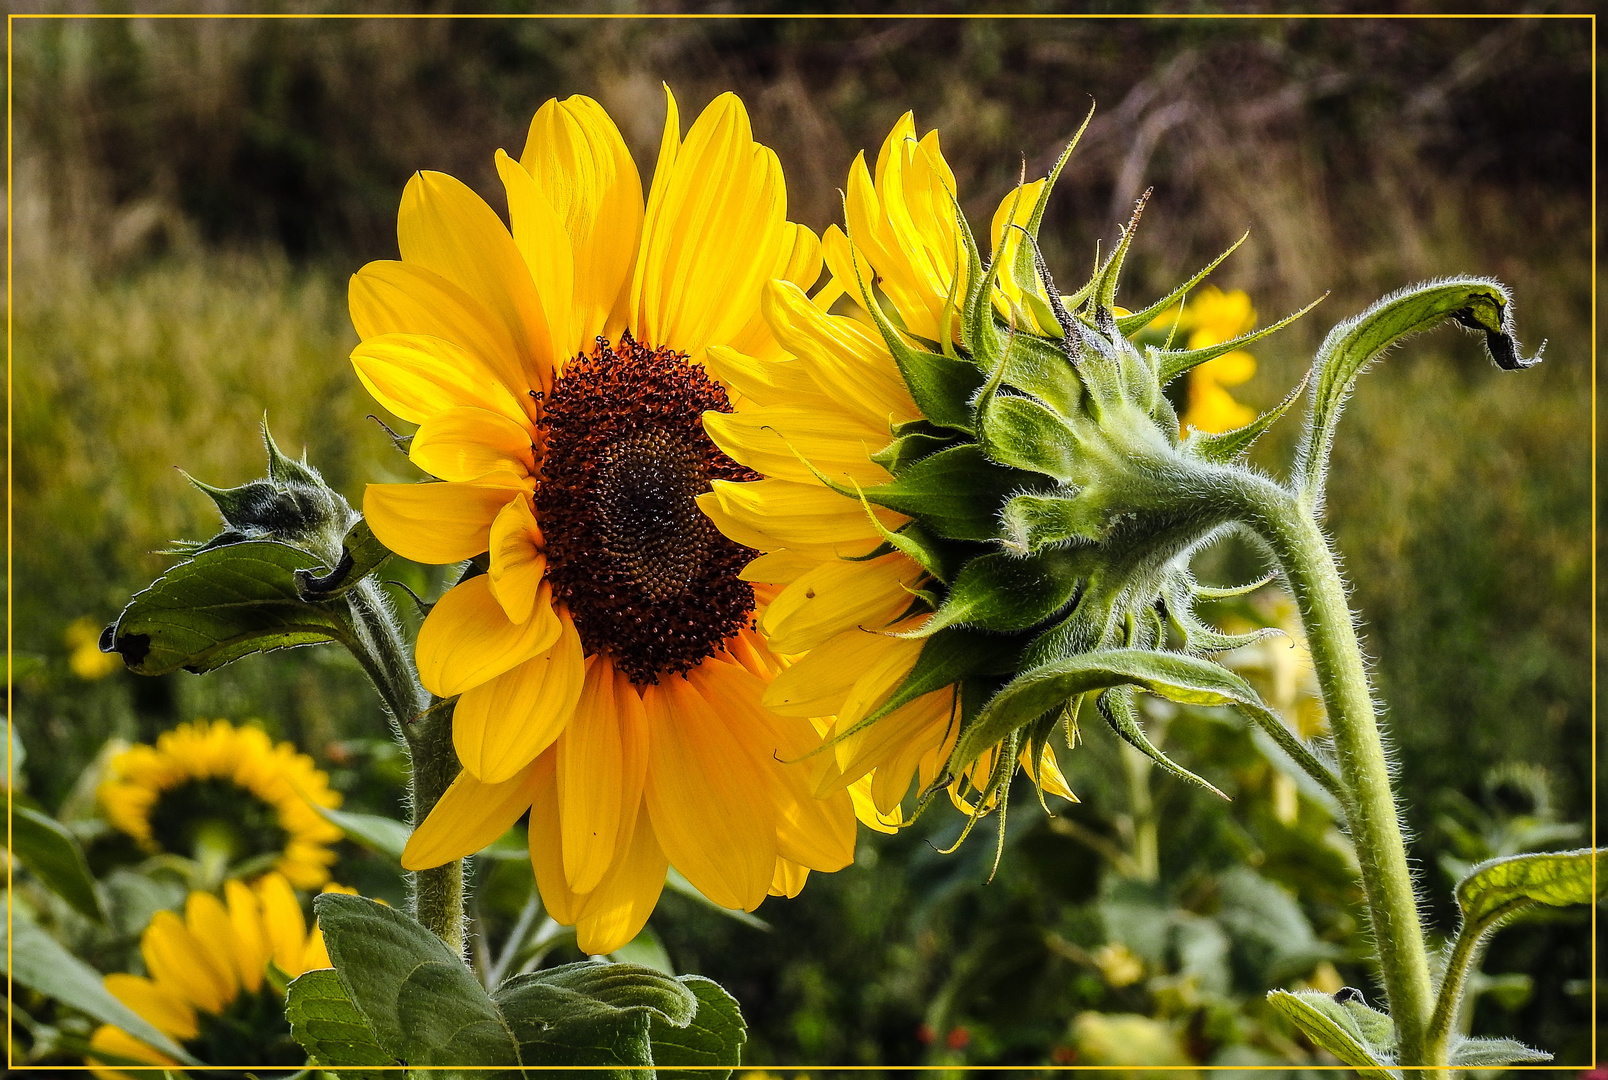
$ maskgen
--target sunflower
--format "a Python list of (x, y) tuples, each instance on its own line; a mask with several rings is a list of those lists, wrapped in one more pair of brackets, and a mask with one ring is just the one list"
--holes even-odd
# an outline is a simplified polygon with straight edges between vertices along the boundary
[(310, 803), (332, 808), (340, 806), (341, 795), (329, 788), (327, 776), (289, 742), (273, 744), (262, 729), (218, 720), (182, 724), (158, 737), (155, 746), (138, 744), (115, 757), (97, 794), (110, 824), (134, 838), (148, 853), (170, 852), (232, 866), (276, 853), (271, 865), (297, 888), (316, 888), (329, 880), (329, 867), (337, 857), (329, 846), (341, 838), (341, 831), (318, 814)]
[(855, 828), (850, 796), (818, 802), (811, 794), (831, 765), (814, 724), (770, 713), (760, 702), (779, 663), (751, 628), (771, 595), (740, 576), (754, 552), (718, 533), (693, 502), (714, 481), (759, 479), (709, 442), (699, 417), (731, 409), (729, 390), (704, 367), (711, 347), (779, 360), (783, 350), (758, 310), (763, 286), (774, 277), (807, 288), (821, 274), (821, 243), (809, 229), (787, 221), (784, 183), (776, 154), (755, 142), (741, 101), (724, 93), (701, 114), (683, 140), (672, 95), (654, 180), (645, 201), (637, 170), (613, 122), (597, 102), (579, 96), (541, 106), (520, 159), (495, 155), (509, 206), (509, 226), (460, 181), (426, 172), (409, 181), (398, 218), (401, 260), (368, 264), (352, 279), (351, 310), (361, 341), (352, 358), (360, 378), (383, 406), (417, 427), (408, 455), (438, 483), (369, 485), (363, 511), (376, 536), (399, 555), (426, 563), (472, 562), (464, 577), (430, 609), (415, 646), (421, 682), (439, 698), (456, 698), (452, 737), (463, 771), (411, 838), (402, 863), (421, 870), (477, 851), (529, 811), (532, 861), (548, 912), (577, 928), (582, 950), (606, 954), (635, 936), (655, 903), (671, 864), (716, 904), (752, 910), (770, 893), (795, 895), (809, 869), (836, 870), (852, 860)]
[[(226, 881), (224, 900), (208, 892), (191, 892), (182, 917), (171, 911), (158, 911), (141, 936), (141, 952), (148, 975), (108, 974), (103, 981), (111, 994), (202, 1061), (227, 1066), (301, 1066), (307, 1055), (292, 1039), (285, 1015), (282, 989), (275, 989), (274, 980), (293, 978), (308, 970), (332, 966), (316, 923), (309, 932), (302, 908), (285, 876), (270, 872), (249, 887), (236, 880)], [(175, 1066), (174, 1060), (116, 1026), (103, 1025), (92, 1034), (91, 1050), (112, 1059)], [(123, 1078), (126, 1074), (95, 1066), (98, 1076)], [(323, 891), (354, 894), (357, 890), (331, 885)], [(269, 980), (270, 963), (279, 971)]]
[[(765, 704), (786, 717), (834, 716), (834, 769), (823, 772), (821, 791), (833, 790), (871, 773), (870, 795), (877, 811), (892, 821), (915, 780), (924, 792), (943, 774), (959, 734), (956, 690), (949, 686), (917, 697), (869, 726), (863, 724), (909, 675), (925, 642), (900, 635), (925, 622), (927, 609), (912, 601), (933, 585), (928, 570), (888, 540), (911, 519), (857, 500), (852, 492), (888, 482), (895, 429), (924, 419), (886, 343), (868, 319), (828, 314), (791, 282), (776, 281), (764, 293), (763, 312), (786, 355), (760, 358), (733, 347), (711, 348), (707, 366), (741, 395), (734, 412), (707, 412), (704, 426), (719, 448), (763, 479), (717, 479), (698, 502), (726, 538), (762, 553), (743, 570), (744, 579), (778, 591), (758, 623), (771, 648), (783, 654), (806, 654), (778, 675), (765, 695)], [(953, 176), (940, 153), (936, 131), (917, 140), (911, 113), (892, 129), (878, 156), (874, 181), (862, 154), (850, 170), (845, 211), (853, 241), (834, 226), (825, 237), (826, 256), (837, 284), (858, 300), (873, 278), (911, 335), (937, 350), (956, 337), (967, 274), (953, 196)], [(1041, 179), (1009, 193), (993, 219), (994, 256), (1003, 266), (1014, 262), (1020, 230), (1005, 226), (1029, 222), (1047, 185)], [(958, 771), (948, 790), (956, 805), (972, 815), (991, 806), (992, 800), (972, 801), (995, 772), (997, 747)], [(1030, 298), (1043, 294), (1035, 279), (1002, 274), (994, 305), (1034, 332), (1041, 332)], [(1024, 749), (1019, 764), (1046, 791), (1073, 799), (1047, 744), (1036, 758)]]

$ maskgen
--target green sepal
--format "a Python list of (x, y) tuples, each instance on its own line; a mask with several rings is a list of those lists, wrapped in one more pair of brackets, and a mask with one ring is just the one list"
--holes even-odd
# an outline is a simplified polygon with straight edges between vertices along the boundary
[(969, 434), (973, 433), (970, 401), (983, 381), (983, 374), (972, 363), (914, 347), (907, 342), (903, 334), (888, 320), (872, 290), (862, 280), (860, 284), (866, 306), (896, 363), (917, 407), (929, 422)]
[(343, 1080), (382, 1080), (390, 1074), (380, 1069), (365, 1069), (360, 1066), (395, 1066), (400, 1063), (378, 1043), (362, 1015), (352, 1003), (334, 970), (323, 968), (305, 972), (290, 983), (287, 990), (285, 1010), (293, 1039), (307, 1051), (312, 1064), (328, 1069), (338, 1069)]
[(1202, 364), (1268, 336), (1289, 325), (1313, 309), (1326, 298), (1326, 294), (1305, 307), (1266, 327), (1246, 333), (1227, 341), (1191, 350), (1176, 350), (1147, 347), (1146, 354), (1157, 373), (1160, 384), (1165, 386), (1181, 375)]
[(325, 600), (341, 595), (386, 562), (393, 554), (373, 534), (365, 519), (360, 517), (348, 529), (343, 539), (341, 557), (334, 569), (323, 575), (316, 575), (306, 570), (296, 570), (294, 578), (301, 595), (306, 600)]
[(1067, 494), (1026, 494), (1013, 497), (1002, 508), (1000, 519), (1005, 543), (1011, 550), (1025, 554), (1034, 554), (1054, 546), (1080, 540), (1099, 542), (1110, 528), (1109, 515), (1091, 499), (1079, 497), (1080, 491)]
[(55, 819), (19, 804), (14, 795), (11, 818), (10, 853), (43, 884), (81, 915), (98, 922), (104, 922), (105, 918), (94, 879), (78, 841), (68, 829)]
[(1449, 1053), (1449, 1064), (1454, 1067), (1477, 1068), (1494, 1068), (1519, 1064), (1534, 1064), (1552, 1061), (1553, 1055), (1508, 1038), (1455, 1038)]
[(1188, 585), (1190, 591), (1196, 599), (1207, 601), (1216, 601), (1236, 598), (1248, 595), (1266, 586), (1276, 578), (1277, 574), (1272, 572), (1259, 579), (1240, 586), (1218, 587), (1205, 586), (1192, 582)]
[[(1095, 109), (1091, 102), (1091, 108), (1048, 174), (1043, 190), (1024, 230), (1028, 238), (1036, 243), (1050, 197), (1063, 170), (1092, 119)], [(1017, 244), (1015, 272), (1018, 281), (1031, 281), (1037, 268), (1026, 244)], [(1057, 322), (1048, 304), (1030, 291), (1023, 291), (1024, 298), (1034, 309), (1033, 314), (1041, 326), (1056, 327)], [(1044, 282), (1047, 291), (1051, 286), (1050, 282)]]
[(1357, 1071), (1364, 1080), (1401, 1080), (1401, 1073), (1393, 1068), (1396, 1040), (1393, 1021), (1353, 997), (1344, 1003), (1319, 991), (1294, 991), (1274, 990), (1268, 994), (1268, 1002), (1315, 1043)]
[(1121, 269), (1146, 205), (1154, 189), (1146, 189), (1137, 199), (1128, 224), (1122, 229), (1121, 237), (1098, 276), (1093, 302), (1096, 310), (1110, 311), (1114, 307)]
[(895, 439), (882, 449), (870, 455), (871, 460), (881, 466), (893, 476), (897, 476), (915, 463), (955, 444), (955, 439), (949, 435), (917, 430), (898, 434)]
[(1473, 867), (1456, 887), (1456, 897), (1467, 926), (1484, 929), (1526, 908), (1539, 905), (1566, 906), (1592, 903), (1593, 867), (1595, 863), (1598, 897), (1608, 890), (1608, 848), (1516, 855), (1491, 860)]
[(1062, 416), (1035, 398), (994, 394), (978, 410), (978, 444), (992, 461), (1002, 465), (1037, 472), (1063, 483), (1069, 483), (1076, 473), (1080, 452), (1078, 435)]
[(1096, 698), (1096, 707), (1113, 731), (1171, 775), (1199, 786), (1229, 802), (1229, 796), (1202, 778), (1175, 763), (1151, 743), (1138, 722), (1132, 699), (1132, 692), (1125, 687), (1107, 690)]
[(1513, 331), (1512, 300), (1506, 288), (1493, 279), (1460, 277), (1414, 286), (1385, 297), (1360, 314), (1338, 324), (1329, 332), (1314, 359), (1307, 439), (1299, 448), (1295, 470), (1303, 497), (1315, 502), (1323, 484), (1333, 432), (1343, 405), (1358, 375), (1371, 363), (1401, 341), (1449, 320), (1483, 334), (1487, 353), (1504, 370), (1525, 369), (1541, 361), (1541, 350), (1528, 360), (1522, 357)]
[(1077, 570), (1081, 561), (1071, 553), (1058, 551), (1024, 558), (1005, 553), (984, 554), (967, 562), (956, 577), (942, 603), (926, 623), (900, 637), (927, 638), (950, 626), (961, 625), (976, 629), (1004, 632), (1023, 631), (1053, 616), (1073, 598), (1082, 580)]
[(1180, 303), (1188, 292), (1207, 277), (1211, 272), (1248, 239), (1250, 234), (1248, 230), (1228, 248), (1188, 280), (1143, 310), (1115, 318), (1117, 327), (1122, 336), (1130, 337), (1147, 327), (1156, 317), (1174, 305)]
[(940, 451), (913, 464), (906, 472), (889, 483), (863, 490), (865, 500), (921, 520), (942, 538), (964, 540), (988, 540), (997, 536), (999, 507), (1031, 477), (988, 461), (977, 444), (967, 444)]
[(352, 634), (350, 616), (343, 600), (304, 602), (297, 587), (296, 572), (303, 569), (321, 575), (325, 568), (318, 555), (277, 541), (251, 540), (199, 552), (192, 560), (176, 565), (146, 589), (136, 594), (111, 626), (102, 634), (101, 651), (120, 653), (129, 669), (141, 675), (160, 675), (180, 668), (201, 674), (252, 653), (321, 642), (348, 641)]
[(894, 551), (904, 554), (937, 580), (946, 583), (951, 579), (965, 556), (955, 545), (935, 536), (918, 521), (908, 522), (897, 531), (889, 531), (875, 515), (862, 492), (856, 492), (873, 526), (883, 538), (883, 543), (864, 556), (845, 557), (845, 561), (870, 561)]
[(1204, 433), (1193, 429), (1183, 443), (1184, 449), (1209, 462), (1226, 464), (1239, 458), (1278, 420), (1282, 417), (1301, 395), (1310, 376), (1309, 370), (1281, 402), (1242, 427), (1219, 433)]

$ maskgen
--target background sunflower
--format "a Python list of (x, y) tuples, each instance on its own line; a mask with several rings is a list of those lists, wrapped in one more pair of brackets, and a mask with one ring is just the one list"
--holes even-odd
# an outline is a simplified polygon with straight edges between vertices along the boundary
[[(1577, 20), (1357, 20), (371, 21), (15, 22), (14, 719), (29, 750), (26, 789), (63, 818), (93, 807), (73, 784), (112, 734), (143, 742), (191, 716), (263, 715), (266, 731), (308, 749), (351, 807), (400, 816), (396, 762), (360, 675), (333, 650), (296, 650), (196, 677), (78, 679), (62, 633), (80, 615), (101, 623), (166, 564), (149, 552), (212, 526), (212, 506), (182, 491), (173, 463), (214, 483), (238, 483), (261, 468), (253, 431), (266, 408), (285, 447), (299, 443), (349, 499), (398, 460), (342, 359), (356, 343), (344, 309), (348, 270), (393, 242), (396, 194), (415, 168), (441, 169), (494, 200), (500, 184), (484, 148), (520, 145), (533, 107), (549, 97), (585, 92), (609, 108), (642, 171), (653, 161), (666, 79), (690, 116), (723, 90), (739, 91), (789, 179), (789, 216), (819, 232), (840, 216), (844, 169), (909, 110), (941, 132), (963, 207), (980, 224), (1021, 172), (1040, 176), (1096, 98), (1100, 108), (1053, 200), (1043, 237), (1052, 266), (1085, 266), (1147, 185), (1156, 186), (1127, 273), (1134, 295), (1155, 295), (1251, 228), (1250, 240), (1214, 277), (1265, 312), (1289, 311), (1332, 289), (1320, 309), (1256, 351), (1258, 374), (1233, 391), (1250, 408), (1274, 404), (1330, 324), (1404, 282), (1473, 269), (1511, 284), (1527, 340), (1550, 339), (1547, 362), (1516, 383), (1479, 369), (1455, 334), (1426, 337), (1362, 382), (1337, 447), (1328, 504), (1393, 725), (1424, 873), (1563, 831), (1589, 816), (1589, 362), (1589, 26)], [(1209, 715), (1171, 715), (1167, 748), (1224, 783), (1236, 802), (1225, 808), (1166, 781), (1135, 786), (1122, 759), (1093, 740), (1061, 760), (1082, 803), (1051, 820), (1022, 811), (995, 883), (983, 889), (989, 845), (938, 858), (957, 823), (938, 815), (890, 839), (860, 836), (860, 865), (813, 883), (796, 902), (761, 907), (767, 934), (669, 893), (654, 921), (674, 965), (714, 976), (744, 1004), (751, 1062), (1092, 1061), (1112, 1025), (1070, 1016), (1142, 1015), (1168, 1052), (1193, 1062), (1282, 1061), (1301, 1051), (1254, 1004), (1274, 982), (1364, 986), (1355, 898), (1325, 815), (1287, 798), (1258, 752)], [(1584, 1062), (1590, 1020), (1583, 911), (1509, 930), (1488, 960), (1476, 1024)], [(517, 859), (482, 865), (474, 892), (482, 924), (501, 933), (517, 921), (531, 886)], [(400, 882), (345, 847), (364, 892), (401, 900)], [(1250, 580), (1259, 570), (1241, 549), (1220, 548), (1217, 581)], [(1158, 876), (1132, 873), (1135, 842), (1154, 835)], [(430, 596), (443, 582), (421, 566), (387, 571)], [(1455, 913), (1437, 907), (1429, 921), (1448, 931)], [(1288, 459), (1275, 428), (1266, 461)], [(1406, 0), (1392, 10), (1437, 14)]]

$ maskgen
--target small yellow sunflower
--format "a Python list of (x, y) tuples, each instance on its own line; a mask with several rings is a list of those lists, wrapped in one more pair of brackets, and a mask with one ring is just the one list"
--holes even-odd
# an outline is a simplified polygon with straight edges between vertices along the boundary
[[(307, 1055), (291, 1038), (282, 995), (265, 976), (270, 961), (289, 979), (309, 970), (332, 966), (316, 923), (310, 932), (299, 902), (285, 876), (270, 872), (249, 887), (235, 880), (226, 882), (223, 901), (209, 892), (191, 892), (182, 918), (173, 911), (159, 911), (141, 936), (141, 952), (147, 972), (145, 976), (117, 973), (103, 977), (110, 993), (203, 1062), (230, 1066), (301, 1066)], [(92, 1034), (91, 1049), (112, 1058), (166, 1065), (178, 1063), (120, 1028), (103, 1025)], [(93, 1068), (99, 1076), (126, 1080), (127, 1075), (104, 1067)], [(354, 894), (357, 890), (331, 885), (323, 891)]]
[[(1234, 399), (1226, 388), (1246, 383), (1256, 372), (1256, 361), (1246, 350), (1235, 350), (1196, 366), (1190, 373), (1186, 409), (1180, 421), (1184, 430), (1192, 428), (1205, 433), (1219, 433), (1241, 427), (1256, 419), (1256, 411)], [(1237, 290), (1225, 293), (1213, 286), (1205, 286), (1184, 307), (1180, 316), (1176, 307), (1156, 320), (1170, 327), (1176, 314), (1178, 329), (1188, 333), (1187, 348), (1198, 349), (1228, 341), (1252, 329), (1257, 319), (1247, 293)]]
[[(855, 728), (885, 701), (911, 670), (925, 643), (896, 636), (926, 620), (911, 601), (931, 581), (919, 563), (883, 542), (910, 519), (840, 494), (888, 482), (889, 472), (877, 461), (897, 426), (923, 419), (883, 338), (865, 319), (830, 315), (792, 283), (778, 280), (766, 288), (762, 310), (786, 355), (769, 358), (743, 354), (739, 348), (711, 348), (707, 366), (740, 394), (735, 411), (705, 413), (705, 428), (720, 449), (764, 479), (716, 479), (698, 503), (725, 536), (762, 554), (743, 570), (744, 580), (779, 590), (758, 621), (771, 648), (783, 654), (806, 654), (778, 675), (765, 696), (765, 705), (787, 717), (835, 716), (834, 769), (823, 772), (821, 790), (833, 790), (871, 773), (870, 797), (886, 822), (893, 822), (913, 780), (925, 791), (942, 772), (958, 736), (958, 707), (952, 686), (923, 695), (860, 731)], [(857, 299), (874, 278), (908, 331), (931, 349), (958, 334), (958, 309), (965, 290), (965, 255), (956, 220), (952, 174), (939, 151), (936, 131), (916, 140), (912, 115), (904, 115), (884, 142), (873, 182), (862, 155), (851, 169), (845, 204), (851, 239), (833, 226), (825, 245), (836, 286)], [(1027, 222), (1046, 186), (1037, 180), (1008, 194), (994, 218), (994, 256), (1002, 265), (1013, 261), (1020, 232), (1003, 226)], [(967, 795), (987, 788), (996, 750), (969, 765), (948, 789), (956, 805), (971, 814), (981, 810)], [(1024, 750), (1020, 764), (1045, 791), (1073, 799), (1048, 745), (1035, 763)], [(1022, 294), (1041, 287), (1003, 274), (995, 304), (1026, 320), (1034, 317)]]
[(329, 880), (329, 867), (337, 857), (329, 846), (341, 839), (341, 831), (321, 817), (308, 802), (331, 808), (340, 806), (341, 795), (329, 788), (327, 776), (289, 742), (273, 744), (262, 729), (218, 720), (182, 724), (158, 737), (155, 747), (139, 743), (113, 759), (98, 794), (107, 819), (148, 851), (220, 858), (229, 866), (278, 852), (271, 866), (298, 888), (316, 888)]
[(547, 101), (535, 115), (521, 158), (495, 157), (509, 204), (509, 226), (458, 180), (421, 172), (407, 185), (398, 221), (401, 260), (368, 264), (353, 279), (349, 300), (361, 342), (352, 357), (360, 378), (385, 408), (419, 427), (408, 453), (438, 483), (370, 485), (363, 512), (380, 541), (405, 557), (432, 564), (474, 560), (470, 572), (431, 608), (415, 646), (421, 681), (436, 696), (456, 698), (452, 738), (464, 771), (412, 836), (402, 863), (419, 870), (477, 851), (529, 810), (531, 853), (544, 902), (558, 921), (576, 924), (582, 950), (606, 954), (632, 938), (655, 904), (670, 863), (715, 903), (752, 910), (770, 893), (795, 894), (809, 869), (832, 871), (852, 861), (855, 817), (849, 795), (818, 802), (811, 794), (829, 767), (814, 724), (769, 713), (760, 701), (778, 663), (750, 628), (770, 595), (739, 575), (754, 552), (718, 534), (693, 502), (715, 480), (758, 479), (709, 443), (699, 417), (731, 408), (728, 392), (703, 366), (713, 346), (778, 359), (783, 351), (758, 310), (763, 285), (778, 277), (808, 288), (821, 273), (820, 241), (806, 228), (787, 221), (785, 187), (776, 154), (755, 142), (741, 101), (724, 93), (703, 112), (683, 140), (673, 96), (649, 195), (614, 123), (595, 100)]

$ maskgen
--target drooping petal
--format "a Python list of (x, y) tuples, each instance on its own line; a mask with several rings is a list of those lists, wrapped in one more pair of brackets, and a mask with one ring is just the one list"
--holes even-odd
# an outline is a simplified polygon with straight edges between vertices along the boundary
[[(453, 720), (454, 747), (464, 768), (485, 782), (494, 784), (514, 775), (554, 741), (573, 717), (584, 679), (583, 648), (567, 610), (553, 611), (561, 629), (549, 648), (491, 680), (466, 690), (459, 698)], [(544, 581), (537, 609), (546, 605), (549, 587)]]
[(501, 783), (491, 784), (483, 783), (466, 770), (461, 772), (410, 836), (401, 858), (401, 865), (408, 870), (428, 869), (479, 852), (505, 833), (530, 807), (535, 794), (536, 771), (533, 763)]
[(808, 868), (783, 858), (778, 858), (769, 895), (785, 897), (790, 899), (795, 897), (802, 891), (810, 872)]
[(574, 262), (573, 330), (582, 347), (600, 334), (616, 335), (620, 326), (610, 327), (611, 318), (627, 297), (645, 212), (639, 172), (613, 121), (595, 100), (577, 95), (561, 101), (549, 100), (534, 115), (520, 162), (565, 225)]
[(364, 495), (364, 517), (379, 540), (391, 551), (418, 562), (441, 564), (459, 562), (488, 550), (489, 528), (503, 506), (528, 489), (528, 484), (511, 473), (470, 483), (368, 484)]
[(545, 570), (546, 560), (540, 532), (529, 499), (520, 498), (514, 500), (502, 509), (492, 524), (489, 543), (490, 566), (488, 576), (492, 592), (511, 622), (522, 623), (531, 618)]
[(528, 387), (550, 392), (555, 348), (532, 279), (508, 230), (490, 207), (463, 183), (441, 172), (416, 172), (405, 187), (398, 219), (398, 239), (403, 261), (425, 267), (476, 299), (507, 331)]
[(577, 947), (591, 956), (612, 953), (636, 937), (651, 914), (663, 889), (669, 863), (655, 835), (646, 805), (641, 803), (628, 843), (605, 879), (586, 899), (584, 910), (577, 923)]
[(598, 887), (613, 861), (640, 803), (646, 768), (646, 717), (639, 694), (622, 671), (618, 672), (605, 654), (587, 657), (587, 674), (573, 718), (558, 739), (556, 771), (566, 878), (574, 892), (587, 893)]
[(416, 649), (419, 677), (425, 688), (440, 697), (450, 697), (479, 686), (548, 650), (560, 636), (561, 628), (550, 603), (536, 602), (531, 618), (523, 624), (512, 623), (492, 593), (488, 575), (480, 575), (459, 583), (435, 603), (420, 629)]
[(733, 732), (727, 720), (684, 679), (671, 677), (644, 690), (649, 730), (649, 759), (645, 796), (654, 831), (669, 860), (704, 895), (721, 906), (754, 910), (767, 895), (777, 854), (775, 812), (769, 801), (769, 778), (757, 774), (746, 749)]

